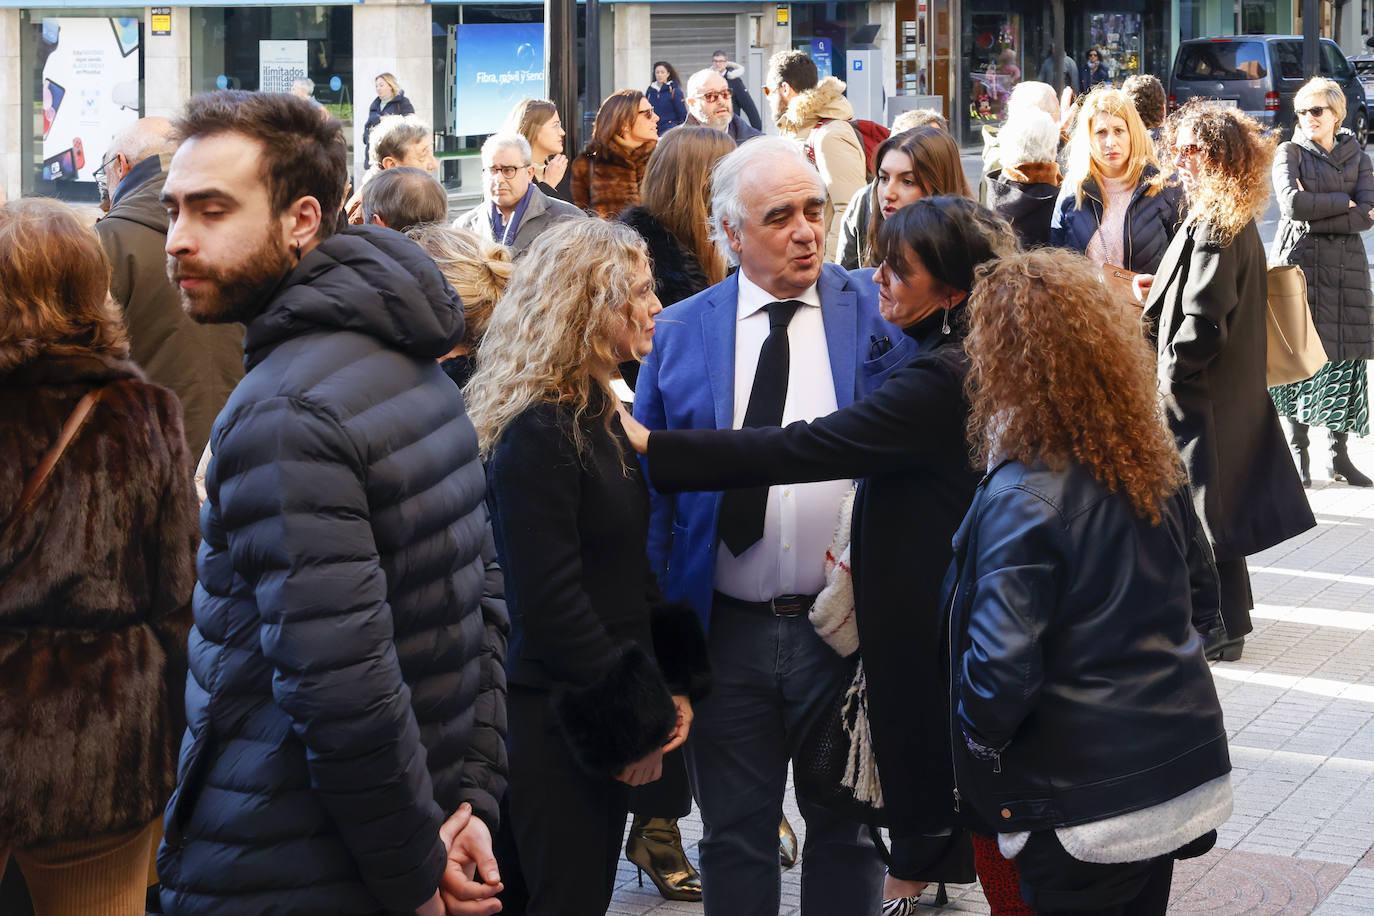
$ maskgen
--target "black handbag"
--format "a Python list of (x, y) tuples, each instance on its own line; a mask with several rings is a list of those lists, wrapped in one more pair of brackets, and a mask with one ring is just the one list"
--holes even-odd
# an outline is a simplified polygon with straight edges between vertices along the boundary
[(851, 676), (843, 681), (837, 693), (815, 718), (793, 757), (793, 780), (797, 796), (849, 820), (873, 826), (885, 826), (887, 822), (869, 733), (866, 685), (861, 658), (856, 654)]

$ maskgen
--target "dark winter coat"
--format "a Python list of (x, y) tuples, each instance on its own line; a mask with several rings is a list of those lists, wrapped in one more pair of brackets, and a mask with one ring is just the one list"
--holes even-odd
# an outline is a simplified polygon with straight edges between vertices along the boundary
[(485, 552), (484, 476), (462, 400), (436, 361), (463, 338), (460, 299), (417, 245), (389, 229), (359, 226), (327, 238), (291, 271), (245, 332), (247, 374), (214, 424), (187, 689), (188, 728), (158, 864), (166, 912), (367, 914), (412, 911), (433, 895), (446, 862), (438, 827), (464, 800), (492, 826), (504, 787), (504, 644), (509, 621), (488, 579), (499, 575)]
[(874, 186), (875, 182), (871, 181), (852, 196), (842, 218), (835, 261), (847, 270), (852, 270), (864, 267), (868, 246), (868, 235)]
[[(1117, 266), (1139, 273), (1155, 273), (1159, 263), (1182, 221), (1185, 205), (1181, 188), (1175, 183), (1168, 183), (1154, 196), (1146, 196), (1146, 185), (1159, 171), (1148, 164), (1134, 192), (1125, 217), (1124, 243), (1125, 263)], [(1084, 252), (1099, 227), (1104, 207), (1102, 195), (1094, 178), (1089, 176), (1083, 180), (1083, 200), (1081, 208), (1077, 205), (1073, 183), (1067, 182), (1061, 187), (1051, 226), (1051, 244)]]
[(1056, 184), (1045, 182), (1027, 182), (1015, 180), (1007, 175), (1005, 169), (1000, 168), (987, 174), (987, 207), (1011, 224), (1023, 249), (1051, 244), (1051, 225), (1060, 189)]
[(683, 91), (676, 83), (670, 81), (660, 86), (652, 83), (644, 92), (659, 119), (658, 128), (660, 136), (668, 130), (683, 123), (687, 116), (686, 100)]
[(650, 142), (628, 152), (612, 143), (602, 155), (585, 151), (571, 163), (573, 205), (583, 210), (593, 209), (602, 219), (614, 219), (622, 210), (640, 203), (640, 188), (650, 155), (656, 146), (656, 142)]
[(194, 571), (196, 502), (178, 402), (168, 390), (148, 384), (132, 363), (91, 354), (82, 356), (41, 356), (0, 376), (0, 528), (11, 518), (26, 482), (54, 441), (77, 402), (93, 388), (105, 391), (18, 527), (0, 542), (0, 766), (0, 839), (19, 848), (140, 829), (158, 817), (174, 785), (177, 746), (184, 724), (182, 706)]
[(1158, 377), (1166, 414), (1188, 469), (1196, 509), (1220, 562), (1252, 555), (1316, 525), (1266, 387), (1266, 349), (1267, 273), (1262, 243), (1253, 220), (1227, 245), (1218, 244), (1207, 225), (1190, 218), (1174, 237), (1157, 270), (1143, 314), (1158, 336)]
[(733, 112), (738, 116), (743, 116), (755, 131), (762, 132), (763, 126), (759, 111), (744, 82), (745, 69), (737, 63), (729, 62), (724, 75), (728, 86), (732, 93)]
[[(741, 115), (733, 115), (725, 131), (737, 145), (762, 135), (761, 131), (754, 129)], [(690, 126), (707, 127), (711, 126), (699, 120), (690, 111), (685, 123)]]
[(1082, 93), (1086, 94), (1098, 85), (1109, 81), (1106, 65), (1100, 64), (1094, 69), (1090, 64), (1086, 63), (1081, 66), (1079, 76), (1079, 84), (1082, 89)]
[(671, 232), (643, 206), (628, 208), (620, 215), (619, 220), (634, 229), (645, 241), (651, 260), (658, 299), (664, 307), (680, 301), (705, 289), (711, 285), (699, 261), (693, 252), (687, 250)]
[[(189, 318), (181, 306), (179, 293), (167, 277), (165, 246), (169, 222), (167, 211), (159, 199), (166, 176), (156, 156), (138, 163), (116, 190), (109, 213), (94, 226), (112, 266), (110, 294), (122, 306), (131, 346), (131, 358), (142, 367), (150, 381), (173, 390), (182, 404), (189, 458), (195, 464), (208, 442), (212, 422), (243, 374), (242, 326), (238, 324), (202, 325)], [(147, 178), (136, 171), (149, 166)]]
[(1374, 206), (1374, 169), (1352, 132), (1342, 129), (1329, 153), (1298, 132), (1277, 150), (1273, 167), (1273, 182), (1282, 217), (1271, 250), (1272, 264), (1298, 264), (1306, 276), (1309, 306), (1328, 358), (1334, 361), (1374, 359), (1374, 317), (1368, 261), (1361, 233), (1374, 225), (1368, 213)]
[[(598, 391), (588, 412), (575, 421), (570, 410), (546, 402), (528, 408), (506, 427), (487, 464), (488, 496), (511, 614), (512, 632), (508, 665), (511, 683), (552, 692), (556, 717), (575, 758), (589, 770), (609, 776), (663, 744), (676, 722), (670, 693), (702, 696), (706, 682), (705, 640), (696, 614), (684, 605), (665, 606), (646, 557), (649, 499), (640, 468), (618, 424), (609, 433), (599, 415), (610, 407)], [(579, 456), (570, 430), (579, 422), (588, 448)], [(676, 638), (656, 640), (655, 626), (674, 629)]]
[[(907, 833), (954, 824), (951, 760), (948, 747), (926, 729), (912, 728), (913, 709), (931, 712), (945, 708), (947, 683), (942, 663), (940, 584), (951, 559), (951, 539), (967, 509), (980, 475), (970, 464), (964, 431), (968, 408), (962, 389), (967, 371), (963, 321), (956, 310), (950, 335), (942, 334), (943, 312), (906, 329), (907, 346), (892, 349), (903, 360), (871, 395), (827, 416), (786, 426), (730, 430), (653, 430), (646, 459), (652, 485), (658, 493), (756, 486), (854, 477), (861, 478), (853, 509), (851, 553), (855, 610), (868, 685), (870, 721), (887, 814), (896, 833)], [(871, 283), (871, 271), (854, 274)]]
[(415, 113), (414, 106), (404, 93), (400, 92), (384, 103), (380, 97), (375, 97), (371, 104), (363, 135), (364, 162), (368, 160), (368, 153), (370, 149), (370, 132), (380, 121), (382, 117), (392, 115), (406, 115)]
[[(1060, 471), (1006, 460), (984, 478), (954, 542), (955, 560), (944, 588), (949, 609), (948, 665), (953, 674), (948, 720), (959, 793), (998, 832), (1047, 829), (1096, 821), (1160, 804), (1231, 771), (1222, 712), (1194, 619), (1218, 617), (1216, 570), (1199, 539), (1185, 488), (1167, 502), (1160, 525), (1138, 518), (1128, 500), (1096, 480), (1085, 466), (1072, 462)], [(983, 760), (970, 753), (966, 737), (979, 746)]]

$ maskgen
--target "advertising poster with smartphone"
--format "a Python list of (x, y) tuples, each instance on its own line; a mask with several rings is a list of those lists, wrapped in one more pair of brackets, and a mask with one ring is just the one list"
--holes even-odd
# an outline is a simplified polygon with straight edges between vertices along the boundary
[(41, 98), (43, 110), (43, 162), (40, 180), (56, 182), (77, 181), (93, 182), (112, 137), (139, 118), (139, 20), (135, 18), (61, 18), (44, 18), (40, 37), (42, 62)]

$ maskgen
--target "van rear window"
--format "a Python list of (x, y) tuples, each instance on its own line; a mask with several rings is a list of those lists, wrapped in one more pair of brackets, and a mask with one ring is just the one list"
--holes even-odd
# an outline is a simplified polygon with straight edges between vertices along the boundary
[(1210, 42), (1186, 45), (1181, 48), (1175, 77), (1184, 80), (1211, 80), (1216, 81), (1261, 79), (1267, 75), (1264, 44), (1260, 42)]

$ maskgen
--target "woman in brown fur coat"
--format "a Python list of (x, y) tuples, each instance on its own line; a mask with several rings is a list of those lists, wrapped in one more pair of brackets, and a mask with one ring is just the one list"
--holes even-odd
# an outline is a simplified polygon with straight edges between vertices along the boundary
[[(177, 746), (181, 737), (190, 597), (195, 582), (196, 510), (179, 404), (172, 393), (148, 383), (128, 358), (128, 341), (107, 292), (111, 269), (97, 237), (63, 204), (34, 198), (0, 207), (0, 695), (0, 870), (12, 853), (26, 876), (37, 914), (143, 914), (147, 876), (164, 804), (174, 784)], [(21, 507), (21, 495), (83, 395), (101, 393), (42, 488)]]
[(648, 99), (639, 91), (626, 89), (612, 94), (601, 106), (594, 121), (592, 138), (571, 166), (573, 203), (583, 210), (591, 209), (603, 219), (615, 219), (624, 209), (640, 204), (640, 190), (649, 158), (658, 141), (658, 118)]

